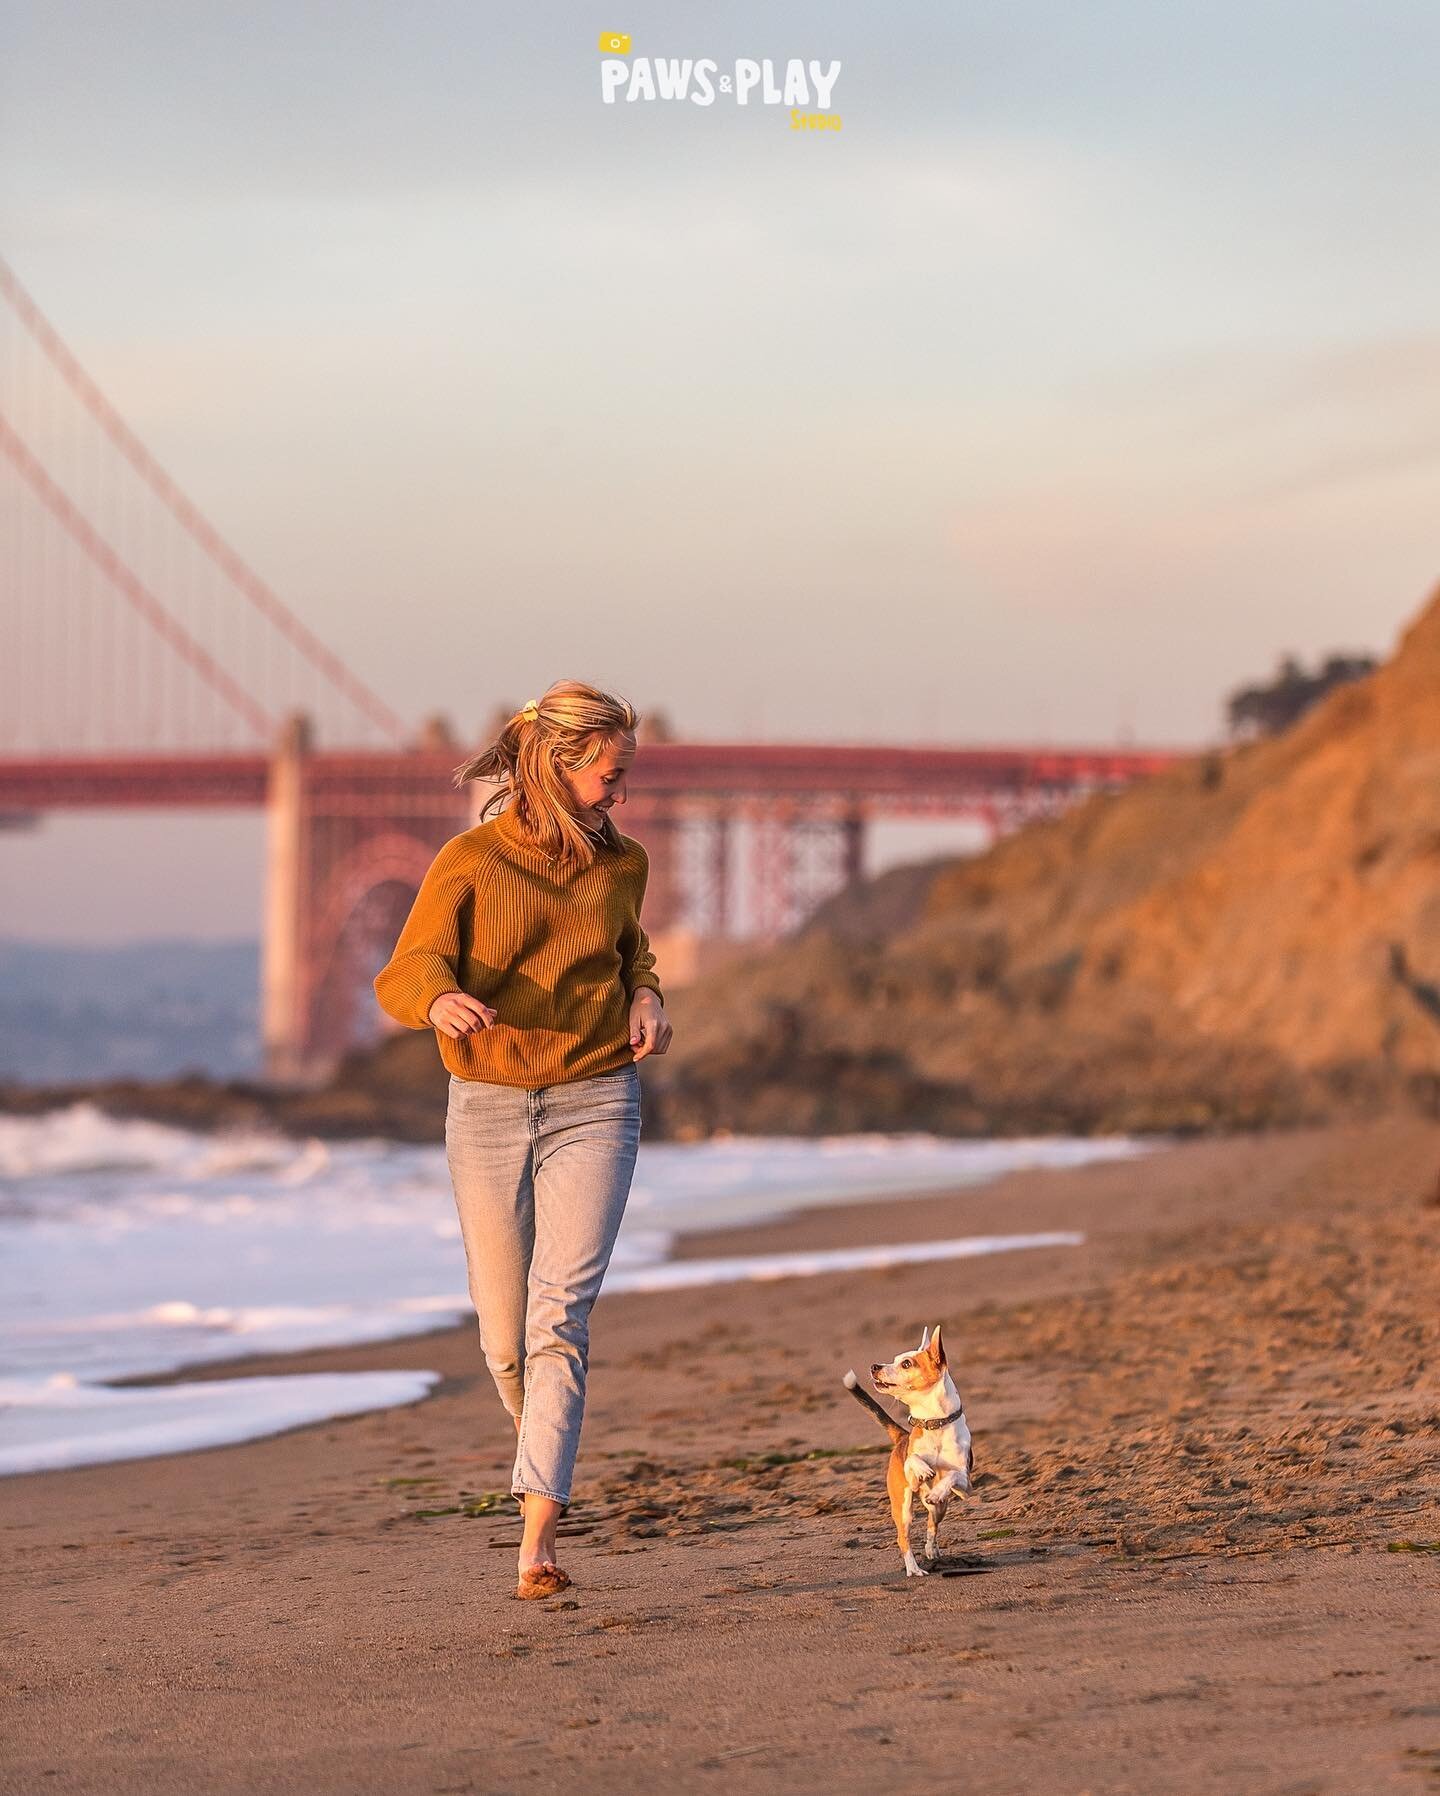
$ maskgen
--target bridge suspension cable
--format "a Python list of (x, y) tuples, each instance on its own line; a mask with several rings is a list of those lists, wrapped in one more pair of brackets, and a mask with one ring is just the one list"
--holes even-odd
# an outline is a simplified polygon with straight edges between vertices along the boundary
[[(275, 718), (300, 703), (322, 712), (337, 730), (398, 748), (408, 734), (399, 716), (305, 625), (187, 497), (85, 370), (6, 261), (0, 257), (0, 304), (53, 373), (23, 365), (8, 341), (9, 400), (28, 403), (38, 431), (55, 426), (58, 408), (54, 376), (141, 490), (124, 492), (96, 454), (65, 441), (75, 472), (68, 484), (27, 439), (26, 423), (7, 403), (4, 450), (34, 498), (176, 657), (247, 730), (272, 730)], [(61, 652), (76, 653), (73, 580), (60, 555), (11, 517), (16, 566), (10, 596), (15, 635), (45, 648), (49, 660)], [(261, 638), (226, 625), (222, 601), (202, 575), (178, 576), (175, 549), (155, 540), (159, 534), (136, 501), (144, 495), (155, 502), (221, 584), (255, 616)], [(91, 610), (80, 650), (93, 664), (121, 643), (118, 628)], [(135, 683), (173, 694), (177, 671), (142, 667), (142, 649), (127, 642), (124, 659), (137, 670)], [(143, 531), (159, 568), (142, 575), (119, 544), (123, 528)], [(34, 687), (67, 678), (64, 667), (28, 668), (22, 677)], [(182, 711), (194, 734), (196, 705), (170, 703), (167, 728)], [(115, 530), (106, 530), (94, 513), (108, 501), (115, 513)], [(160, 596), (162, 567), (178, 588), (168, 605)], [(288, 653), (296, 668), (288, 675), (276, 659)], [(297, 673), (301, 666), (309, 672), (302, 698)], [(131, 734), (143, 737), (146, 725), (132, 719)], [(253, 690), (256, 678), (278, 690)]]

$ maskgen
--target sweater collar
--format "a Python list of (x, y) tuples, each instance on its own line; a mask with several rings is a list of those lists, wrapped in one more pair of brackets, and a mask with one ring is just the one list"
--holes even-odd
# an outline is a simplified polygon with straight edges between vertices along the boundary
[[(522, 828), (513, 803), (498, 813), (497, 827), (507, 845), (531, 857), (537, 863), (552, 869), (557, 863), (556, 859), (532, 841)], [(622, 846), (618, 831), (611, 819), (607, 816), (601, 833), (586, 831), (598, 847), (619, 850)]]

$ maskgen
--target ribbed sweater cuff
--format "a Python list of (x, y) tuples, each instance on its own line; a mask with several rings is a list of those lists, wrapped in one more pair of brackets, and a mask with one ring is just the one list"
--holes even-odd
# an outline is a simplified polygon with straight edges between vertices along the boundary
[(627, 981), (627, 997), (632, 999), (638, 989), (648, 989), (654, 991), (664, 1004), (663, 992), (657, 977), (652, 973), (645, 972), (630, 976)]
[(382, 1008), (396, 1020), (413, 1029), (430, 1028), (429, 1011), (437, 997), (460, 988), (454, 971), (441, 959), (438, 965), (408, 967), (401, 972), (389, 967), (375, 981), (376, 993)]

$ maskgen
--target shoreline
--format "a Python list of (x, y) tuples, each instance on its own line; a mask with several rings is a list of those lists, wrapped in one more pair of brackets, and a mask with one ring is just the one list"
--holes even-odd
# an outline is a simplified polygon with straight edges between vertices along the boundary
[[(1072, 1227), (1086, 1244), (969, 1261), (656, 1293), (602, 1294), (593, 1319), (590, 1403), (575, 1499), (560, 1541), (576, 1587), (549, 1605), (513, 1603), (505, 1421), (479, 1359), (473, 1324), (373, 1344), (252, 1358), (244, 1373), (437, 1369), (442, 1377), (425, 1400), (222, 1448), (0, 1479), (0, 1518), (13, 1580), (5, 1647), (17, 1692), (9, 1749), (18, 1786), (77, 1791), (498, 1789), (583, 1775), (591, 1789), (634, 1791), (637, 1777), (701, 1773), (712, 1788), (790, 1789), (797, 1778), (855, 1792), (953, 1777), (957, 1722), (969, 1772), (1002, 1789), (1323, 1790), (1381, 1787), (1430, 1762), (1440, 1585), (1440, 1542), (1440, 1326), (1433, 1314), (1435, 1125), (1391, 1122), (1184, 1143), (1132, 1161), (1029, 1173), (945, 1195), (850, 1203), (675, 1241), (676, 1259)], [(976, 1496), (946, 1524), (951, 1573), (905, 1585), (883, 1502), (883, 1435), (839, 1386), (842, 1371), (895, 1351), (942, 1321), (977, 1444)], [(177, 1376), (185, 1382), (236, 1374), (230, 1360)]]
[[(1088, 1169), (1065, 1167), (1008, 1171), (979, 1183), (894, 1196), (848, 1196), (827, 1204), (806, 1203), (766, 1220), (706, 1229), (681, 1230), (674, 1234), (661, 1265), (838, 1249), (883, 1243), (942, 1242), (952, 1237), (1009, 1233), (994, 1212), (1014, 1186), (1018, 1201), (1044, 1219), (1025, 1224), (1025, 1233), (1067, 1232), (1084, 1226), (1073, 1221), (1077, 1200), (1093, 1226), (1106, 1204), (1091, 1204), (1068, 1186), (1063, 1193), (1048, 1193), (1048, 1181)], [(300, 1372), (348, 1370), (355, 1359), (387, 1348), (422, 1348), (426, 1342), (473, 1337), (474, 1317), (370, 1340), (293, 1349), (265, 1350), (102, 1381), (106, 1389), (139, 1389)], [(685, 1292), (612, 1289), (607, 1282), (595, 1307), (670, 1296), (683, 1303)], [(763, 1282), (767, 1290), (834, 1276), (867, 1276), (864, 1268), (854, 1274), (802, 1273)], [(1019, 1254), (1064, 1255), (1073, 1247), (1004, 1250), (994, 1257), (1009, 1259)], [(692, 1289), (717, 1291), (752, 1282), (735, 1277)], [(1149, 1158), (1188, 1144), (1172, 1143), (1150, 1149)], [(127, 1461), (94, 1461), (94, 1470)], [(20, 1477), (46, 1476), (44, 1472), (11, 1474)], [(1055, 1270), (1047, 1263), (1046, 1282)]]
[[(214, 1145), (205, 1137), (149, 1125), (115, 1125), (93, 1113), (60, 1112), (52, 1121), (7, 1136), (4, 1269), (0, 1269), (1, 1476), (260, 1438), (272, 1431), (413, 1399), (413, 1374), (328, 1374), (280, 1381), (245, 1376), (258, 1357), (431, 1334), (469, 1319), (464, 1262), (442, 1150), (381, 1141), (347, 1149), (257, 1134)], [(976, 1236), (939, 1240), (750, 1256), (669, 1257), (677, 1235), (697, 1231), (687, 1253), (704, 1253), (704, 1231), (723, 1221), (730, 1229), (814, 1207), (877, 1202), (991, 1182), (1012, 1168), (1068, 1166), (1153, 1152), (1153, 1143), (1050, 1140), (958, 1145), (920, 1136), (804, 1141), (743, 1138), (686, 1147), (654, 1143), (642, 1150), (627, 1220), (606, 1281), (607, 1292), (678, 1290), (708, 1283), (882, 1267), (919, 1257), (952, 1259), (1077, 1241), (1073, 1234)], [(212, 1365), (225, 1388), (204, 1406), (177, 1393), (175, 1381)]]

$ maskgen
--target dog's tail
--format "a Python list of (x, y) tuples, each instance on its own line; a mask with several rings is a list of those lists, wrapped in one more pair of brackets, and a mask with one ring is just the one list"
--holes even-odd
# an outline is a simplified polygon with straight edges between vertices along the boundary
[(877, 1417), (895, 1446), (908, 1439), (908, 1431), (895, 1420), (874, 1397), (860, 1387), (856, 1374), (851, 1370), (844, 1375), (843, 1383), (855, 1399)]

